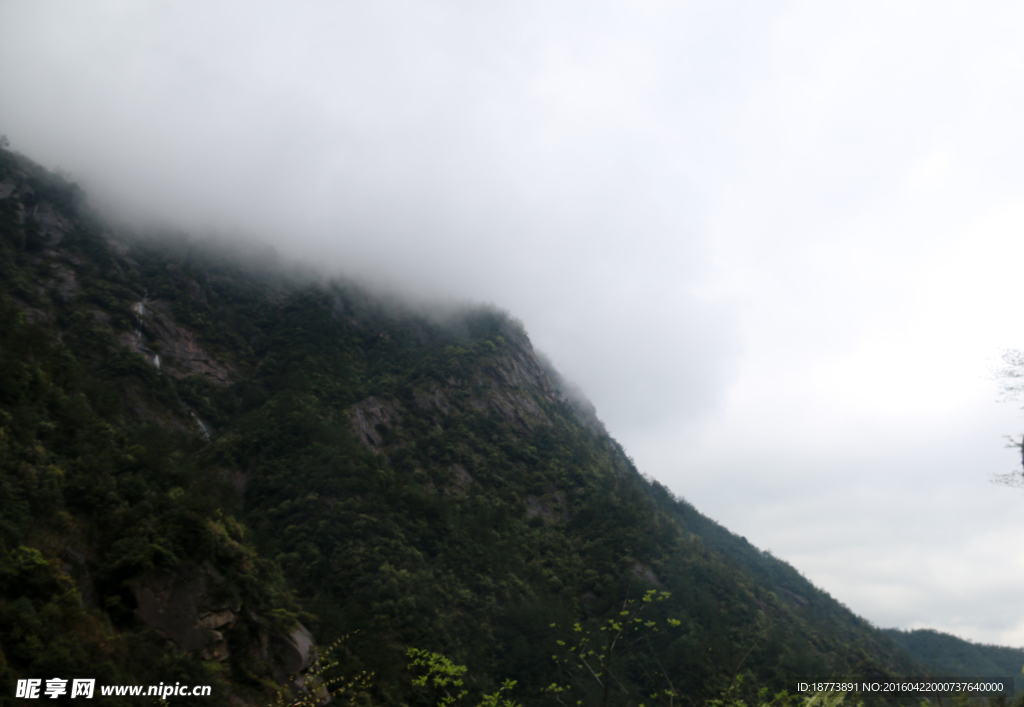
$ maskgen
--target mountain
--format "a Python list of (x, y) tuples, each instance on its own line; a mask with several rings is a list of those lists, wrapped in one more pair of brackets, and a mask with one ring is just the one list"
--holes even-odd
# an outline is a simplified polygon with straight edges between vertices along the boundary
[[(310, 667), (312, 641), (325, 646), (346, 635), (334, 653), (344, 674), (373, 671), (361, 705), (434, 704), (409, 649), (437, 653), (465, 667), (469, 696), (494, 691), (503, 679), (517, 680), (512, 696), (524, 704), (652, 704), (651, 691), (674, 691), (688, 703), (704, 703), (744, 675), (743, 694), (782, 690), (796, 677), (921, 674), (909, 654), (786, 564), (737, 537), (638, 471), (586, 400), (537, 355), (519, 321), (487, 306), (427, 312), (340, 281), (304, 274), (265, 255), (256, 256), (173, 234), (140, 235), (110, 226), (88, 209), (79, 188), (10, 151), (0, 150), (0, 698), (10, 703), (16, 679), (93, 678), (106, 685), (211, 684), (211, 697), (177, 698), (176, 704), (267, 704), (275, 685)], [(634, 625), (616, 646), (615, 661), (595, 677), (573, 656)], [(130, 697), (108, 697), (110, 704), (133, 704)]]
[(1024, 691), (1024, 676), (1021, 671), (1024, 666), (1024, 649), (974, 643), (954, 636), (929, 629), (905, 631), (897, 629), (885, 629), (886, 633), (896, 645), (905, 650), (931, 674), (955, 677), (1014, 677), (1016, 693)]

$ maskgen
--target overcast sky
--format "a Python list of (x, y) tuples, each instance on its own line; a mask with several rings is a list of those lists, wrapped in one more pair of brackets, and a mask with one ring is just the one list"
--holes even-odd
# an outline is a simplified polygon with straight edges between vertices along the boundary
[(336, 2), (0, 0), (0, 128), (14, 148), (83, 182), (98, 203), (198, 230), (241, 233), (330, 271), (358, 275), (411, 293), (496, 303), (524, 321), (536, 346), (584, 390), (641, 469), (726, 526), (785, 560), (879, 627), (932, 627), (978, 641), (1024, 646), (1024, 493), (988, 482), (1018, 464), (1002, 436), (1024, 432), (1019, 404), (996, 402), (1000, 390), (988, 373), (1004, 349), (1024, 345), (1024, 5), (1018, 2), (794, 2), (707, 0), (668, 2)]

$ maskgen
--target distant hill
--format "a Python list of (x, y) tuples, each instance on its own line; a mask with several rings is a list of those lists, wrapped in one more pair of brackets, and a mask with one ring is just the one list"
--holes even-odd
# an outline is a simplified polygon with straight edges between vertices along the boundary
[(1018, 695), (1024, 690), (1024, 676), (1021, 671), (1024, 666), (1024, 649), (974, 643), (936, 630), (924, 629), (905, 631), (897, 629), (884, 629), (895, 645), (905, 650), (932, 675), (964, 677), (978, 676), (1001, 677), (1014, 677), (1016, 691)]
[[(141, 236), (116, 229), (90, 213), (78, 188), (15, 153), (0, 151), (0, 704), (12, 704), (16, 679), (95, 678), (102, 684), (212, 684), (211, 697), (175, 698), (175, 705), (266, 705), (275, 684), (309, 668), (311, 641), (327, 644), (350, 633), (338, 655), (343, 671), (372, 670), (373, 686), (360, 705), (419, 705), (435, 703), (413, 679), (409, 648), (438, 652), (469, 668), (465, 686), (476, 696), (514, 678), (515, 699), (526, 705), (557, 705), (567, 696), (545, 688), (568, 685), (570, 703), (608, 704), (637, 705), (670, 683), (687, 705), (701, 705), (743, 674), (745, 696), (751, 704), (760, 688), (781, 690), (795, 677), (919, 675), (921, 668), (889, 638), (786, 565), (730, 532), (640, 473), (585, 400), (538, 357), (523, 326), (507, 313), (484, 307), (429, 313), (372, 295), (350, 283), (297, 275), (278, 264), (181, 236)], [(614, 623), (649, 591), (671, 593), (643, 615), (661, 628), (596, 676), (551, 658)], [(97, 696), (94, 704), (149, 704), (143, 700)]]

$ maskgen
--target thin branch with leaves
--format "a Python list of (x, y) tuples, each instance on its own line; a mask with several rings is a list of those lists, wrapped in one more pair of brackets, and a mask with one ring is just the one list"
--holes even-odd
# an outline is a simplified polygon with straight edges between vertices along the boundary
[(310, 707), (325, 704), (330, 700), (348, 695), (350, 705), (355, 703), (356, 696), (369, 688), (373, 677), (373, 672), (362, 671), (349, 678), (342, 676), (331, 677), (328, 673), (339, 666), (338, 661), (329, 660), (331, 653), (349, 636), (345, 635), (318, 653), (317, 659), (306, 673), (300, 676), (291, 675), (286, 684), (280, 687), (270, 707)]
[[(670, 593), (653, 589), (647, 591), (639, 601), (626, 598), (616, 616), (606, 619), (599, 626), (595, 634), (576, 622), (568, 639), (556, 641), (563, 653), (552, 657), (568, 676), (585, 692), (584, 681), (580, 679), (580, 674), (592, 681), (600, 689), (602, 706), (608, 705), (613, 681), (624, 692), (629, 692), (612, 670), (618, 660), (625, 655), (637, 652), (638, 646), (645, 645), (657, 659), (649, 638), (662, 629), (657, 621), (642, 618), (641, 614), (652, 605), (671, 597)], [(652, 694), (653, 699), (667, 698), (671, 707), (678, 696), (666, 670), (658, 661), (663, 678), (669, 686)], [(560, 703), (565, 704), (560, 696), (572, 687), (555, 683), (543, 690), (554, 695)], [(665, 619), (665, 625), (673, 628), (682, 625), (678, 619)], [(644, 668), (649, 679), (654, 677)]]

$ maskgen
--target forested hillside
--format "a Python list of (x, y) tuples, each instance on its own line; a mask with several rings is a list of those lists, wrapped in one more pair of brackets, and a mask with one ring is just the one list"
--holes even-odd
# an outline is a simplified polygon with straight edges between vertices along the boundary
[[(180, 236), (135, 235), (114, 230), (89, 212), (77, 188), (18, 155), (0, 149), (0, 701), (11, 702), (16, 678), (91, 677), (110, 684), (211, 683), (214, 693), (194, 704), (268, 704), (276, 684), (310, 666), (309, 642), (325, 645), (349, 635), (337, 650), (341, 672), (373, 671), (372, 686), (359, 699), (363, 705), (435, 704), (431, 689), (415, 685), (408, 649), (436, 652), (468, 667), (466, 686), (471, 698), (514, 679), (513, 697), (525, 704), (657, 704), (651, 692), (693, 705), (718, 695), (742, 674), (744, 694), (781, 690), (795, 676), (916, 674), (921, 671), (903, 650), (782, 562), (751, 546), (641, 474), (583, 401), (566, 393), (559, 377), (538, 359), (521, 324), (501, 311), (483, 307), (429, 313), (381, 299), (345, 282), (297, 274), (268, 258), (251, 257)], [(613, 633), (625, 610), (645, 637), (628, 648), (625, 637), (597, 677), (568, 652)]]
[(1020, 693), (1024, 688), (1024, 676), (1021, 671), (1024, 666), (1024, 649), (974, 643), (930, 629), (903, 631), (896, 629), (885, 629), (887, 634), (897, 646), (904, 649), (927, 670), (929, 674), (962, 677), (1014, 677), (1016, 691)]

